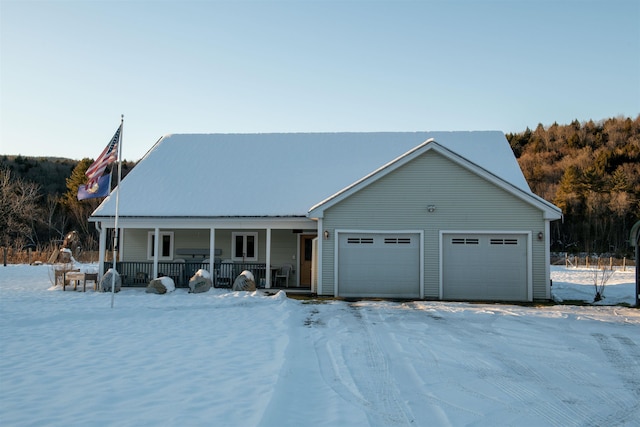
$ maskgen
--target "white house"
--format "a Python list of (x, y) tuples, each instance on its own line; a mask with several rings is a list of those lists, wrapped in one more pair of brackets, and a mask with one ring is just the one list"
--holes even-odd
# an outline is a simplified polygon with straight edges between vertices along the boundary
[[(163, 274), (172, 275), (183, 287), (195, 268), (210, 269), (218, 285), (226, 285), (240, 269), (251, 269), (262, 287), (304, 291), (328, 296), (525, 301), (550, 299), (549, 260), (549, 223), (562, 217), (560, 209), (532, 193), (503, 133), (494, 131), (471, 132), (246, 134), (184, 134), (163, 136), (120, 184), (119, 209), (120, 246), (118, 269), (128, 285), (146, 285), (147, 279)], [(100, 254), (103, 262), (108, 231), (114, 227), (116, 204), (113, 192), (90, 217), (100, 231)]]

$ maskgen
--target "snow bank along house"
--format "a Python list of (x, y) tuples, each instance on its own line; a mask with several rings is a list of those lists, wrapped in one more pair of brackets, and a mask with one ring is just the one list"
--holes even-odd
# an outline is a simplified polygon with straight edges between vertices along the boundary
[[(211, 271), (216, 286), (229, 286), (242, 269), (253, 271), (258, 286), (344, 297), (377, 297), (425, 299), (526, 301), (550, 299), (549, 242), (550, 221), (562, 218), (560, 209), (532, 193), (502, 131), (471, 132), (232, 134), (178, 134), (162, 137), (121, 182), (119, 208), (120, 239), (117, 268), (125, 286), (146, 286), (149, 280), (160, 275), (173, 276), (177, 286), (186, 286), (189, 278), (199, 267)], [(104, 261), (108, 230), (114, 227), (116, 202), (114, 191), (89, 218), (100, 231), (101, 274), (111, 264)]]

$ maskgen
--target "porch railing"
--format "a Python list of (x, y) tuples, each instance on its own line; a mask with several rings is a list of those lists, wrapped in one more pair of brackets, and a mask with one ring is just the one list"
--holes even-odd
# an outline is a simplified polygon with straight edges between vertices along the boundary
[[(231, 287), (236, 277), (244, 270), (251, 271), (254, 276), (257, 287), (263, 287), (266, 279), (266, 264), (262, 263), (242, 262), (232, 263), (218, 262), (214, 264), (212, 281), (215, 287)], [(153, 276), (153, 261), (124, 261), (116, 263), (116, 268), (122, 279), (122, 286), (133, 287), (146, 287)], [(202, 269), (209, 271), (210, 266), (208, 262), (195, 261), (175, 262), (160, 261), (158, 265), (159, 276), (169, 276), (174, 280), (176, 287), (188, 287), (189, 280), (197, 270)], [(113, 267), (113, 262), (104, 262), (104, 272)]]

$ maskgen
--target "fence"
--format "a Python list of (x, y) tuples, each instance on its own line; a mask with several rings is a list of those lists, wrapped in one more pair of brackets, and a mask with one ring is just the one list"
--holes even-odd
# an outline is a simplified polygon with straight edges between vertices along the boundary
[[(54, 249), (35, 249), (17, 250), (10, 247), (8, 248), (0, 248), (0, 255), (2, 258), (2, 262), (8, 264), (22, 264), (47, 263), (49, 259), (54, 251)], [(98, 262), (99, 256), (99, 251), (82, 251), (77, 253), (73, 253), (73, 256), (76, 261), (84, 263), (94, 263)]]
[(595, 267), (600, 268), (607, 268), (612, 269), (616, 268), (625, 271), (627, 267), (631, 267), (635, 266), (635, 260), (626, 258), (627, 257), (619, 258), (603, 255), (602, 256), (588, 255), (555, 254), (551, 256), (551, 265), (563, 265), (576, 268), (580, 267), (591, 268)]

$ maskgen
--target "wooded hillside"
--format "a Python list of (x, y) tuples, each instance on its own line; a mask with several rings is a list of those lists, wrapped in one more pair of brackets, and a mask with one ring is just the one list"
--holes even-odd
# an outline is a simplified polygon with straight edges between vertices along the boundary
[[(0, 246), (9, 247), (18, 250), (28, 247), (37, 247), (41, 248), (50, 244), (58, 245), (71, 230), (79, 232), (84, 250), (95, 250), (97, 246), (97, 231), (87, 220), (92, 211), (97, 207), (102, 199), (93, 199), (82, 201), (76, 200), (78, 186), (87, 182), (84, 174), (93, 161), (92, 159), (75, 160), (59, 158), (14, 156), (0, 155)], [(124, 178), (135, 163), (124, 161), (122, 170)]]
[[(560, 252), (610, 253), (619, 256), (630, 255), (629, 232), (634, 223), (640, 219), (640, 115), (634, 119), (621, 117), (582, 123), (575, 121), (567, 125), (552, 124), (546, 127), (541, 124), (535, 129), (506, 135), (533, 192), (562, 208), (565, 220), (552, 223), (552, 250)], [(78, 202), (76, 196), (78, 186), (85, 181), (84, 173), (93, 160), (87, 158), (80, 161), (56, 158), (0, 156), (0, 245), (9, 245), (16, 249), (29, 245), (41, 246), (53, 241), (61, 241), (67, 232), (79, 231), (86, 250), (96, 250), (98, 233), (87, 223), (87, 219), (101, 199)], [(123, 177), (135, 165), (131, 162), (123, 162)]]
[(561, 208), (564, 214), (564, 221), (558, 221), (552, 224), (552, 251), (628, 254), (630, 250), (628, 239), (631, 226), (640, 219), (640, 115), (634, 119), (619, 117), (596, 122), (592, 121), (581, 123), (576, 120), (567, 125), (553, 124), (547, 127), (541, 124), (533, 131), (527, 128), (523, 133), (507, 134), (508, 139), (532, 191)]

